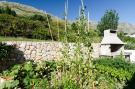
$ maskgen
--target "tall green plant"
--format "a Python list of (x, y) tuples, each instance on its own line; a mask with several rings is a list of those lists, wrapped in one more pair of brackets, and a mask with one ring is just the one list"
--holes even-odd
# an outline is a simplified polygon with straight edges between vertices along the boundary
[(65, 5), (65, 11), (64, 15), (65, 25), (65, 39), (64, 39), (67, 44), (67, 21), (68, 9), (68, 0), (66, 0)]
[(54, 40), (51, 27), (51, 23), (50, 25), (48, 14), (46, 12), (46, 16), (48, 25), (51, 38), (52, 42)]

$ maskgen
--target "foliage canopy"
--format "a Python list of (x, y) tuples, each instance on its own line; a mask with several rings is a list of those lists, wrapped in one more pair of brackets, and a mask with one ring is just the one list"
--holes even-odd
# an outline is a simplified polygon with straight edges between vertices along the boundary
[(103, 35), (103, 31), (109, 29), (117, 30), (118, 23), (119, 19), (118, 12), (117, 14), (116, 10), (107, 10), (104, 15), (101, 19), (102, 20), (98, 23), (97, 28), (99, 31), (101, 35)]

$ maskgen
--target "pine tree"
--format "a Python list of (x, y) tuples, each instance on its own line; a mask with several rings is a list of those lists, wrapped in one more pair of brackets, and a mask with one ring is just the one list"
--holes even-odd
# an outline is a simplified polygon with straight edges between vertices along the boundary
[(98, 23), (97, 27), (98, 31), (99, 29), (100, 35), (103, 35), (103, 31), (109, 29), (117, 30), (119, 18), (118, 13), (117, 14), (116, 10), (107, 10), (104, 15), (101, 19), (102, 20)]

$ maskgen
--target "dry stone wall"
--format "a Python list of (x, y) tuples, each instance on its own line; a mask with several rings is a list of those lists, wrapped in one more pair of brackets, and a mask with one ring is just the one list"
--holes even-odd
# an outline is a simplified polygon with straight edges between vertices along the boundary
[(58, 42), (32, 42), (16, 41), (12, 42), (14, 41), (10, 41), (6, 42), (2, 42), (5, 43), (8, 45), (13, 45), (17, 48), (14, 50), (13, 51), (13, 56), (17, 57), (15, 58), (19, 60), (20, 58), (20, 60), (24, 58), (27, 60), (31, 59), (32, 60), (51, 60), (55, 59), (55, 60), (60, 58), (61, 54), (60, 49), (61, 51), (62, 45), (62, 43)]
[[(71, 56), (69, 57), (73, 57), (75, 56), (76, 48), (75, 44), (73, 43), (67, 43), (69, 44), (65, 46), (64, 43), (60, 42), (36, 42), (20, 41), (7, 41), (2, 43), (6, 43), (8, 45), (13, 45), (17, 48), (11, 53), (11, 57), (12, 57), (18, 60), (25, 60), (23, 59), (28, 60), (58, 60), (63, 59), (60, 57), (63, 57), (64, 53), (63, 55), (63, 51), (65, 51), (64, 49), (66, 46), (68, 50), (67, 50), (69, 55)], [(83, 58), (87, 58), (88, 52), (87, 48), (82, 45), (81, 47), (81, 51), (82, 51), (81, 55), (85, 57)]]
[(92, 56), (94, 58), (98, 58), (100, 55), (100, 45), (102, 44), (98, 43), (93, 43), (91, 44), (93, 49)]

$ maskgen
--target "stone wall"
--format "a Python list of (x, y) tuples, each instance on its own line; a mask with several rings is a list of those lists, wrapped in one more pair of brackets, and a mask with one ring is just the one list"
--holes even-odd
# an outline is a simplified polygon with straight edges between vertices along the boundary
[(58, 42), (32, 42), (16, 41), (9, 41), (5, 42), (2, 43), (6, 43), (8, 45), (15, 45), (16, 49), (14, 50), (13, 50), (12, 54), (13, 52), (12, 56), (15, 56), (17, 60), (21, 60), (23, 59), (30, 60), (28, 59), (35, 60), (56, 60), (60, 58), (61, 54), (60, 49), (61, 51), (62, 45), (63, 47), (62, 43)]
[(100, 45), (102, 44), (98, 43), (92, 43), (93, 52), (92, 53), (92, 57), (94, 58), (98, 58), (100, 55)]
[[(6, 43), (8, 45), (14, 45), (16, 48), (11, 54), (12, 57), (18, 60), (30, 60), (28, 59), (33, 60), (58, 60), (63, 59), (60, 57), (62, 57), (64, 49), (64, 47), (67, 47), (68, 51), (67, 49), (69, 55), (71, 56), (69, 57), (73, 57), (75, 56), (75, 52), (76, 48), (75, 43), (67, 43), (69, 44), (65, 46), (62, 42), (35, 42), (19, 41), (7, 41), (2, 43)], [(86, 59), (87, 57), (88, 52), (87, 48), (82, 45), (81, 44), (81, 49), (82, 53), (81, 55), (85, 57)]]

